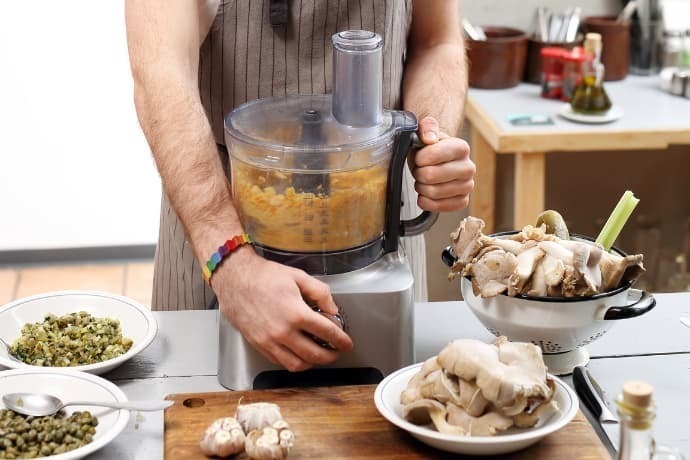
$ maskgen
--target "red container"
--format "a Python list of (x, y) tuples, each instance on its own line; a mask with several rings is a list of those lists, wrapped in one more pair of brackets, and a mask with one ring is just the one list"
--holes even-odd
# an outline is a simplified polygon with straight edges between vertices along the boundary
[(566, 49), (558, 47), (543, 47), (540, 52), (540, 61), (541, 65), (540, 74), (541, 96), (547, 98), (560, 99), (562, 95), (563, 81), (563, 58), (567, 51)]

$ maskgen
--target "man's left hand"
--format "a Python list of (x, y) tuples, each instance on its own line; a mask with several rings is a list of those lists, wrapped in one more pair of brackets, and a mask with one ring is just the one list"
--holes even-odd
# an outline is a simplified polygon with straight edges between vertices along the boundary
[(412, 174), (415, 179), (415, 188), (418, 194), (418, 206), (424, 210), (435, 212), (443, 212), (460, 210), (468, 206), (470, 193), (474, 186), (475, 165), (470, 158), (470, 149), (467, 142), (459, 138), (449, 136), (440, 130), (438, 122), (432, 117), (426, 117), (419, 122), (419, 137), (426, 146), (416, 152), (409, 162)]

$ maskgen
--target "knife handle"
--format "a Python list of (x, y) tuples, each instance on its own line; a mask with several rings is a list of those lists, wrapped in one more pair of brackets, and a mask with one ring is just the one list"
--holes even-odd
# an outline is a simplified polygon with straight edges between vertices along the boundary
[(573, 384), (578, 396), (596, 419), (598, 420), (602, 413), (602, 408), (599, 402), (595, 391), (591, 383), (582, 366), (576, 366), (573, 371)]
[(587, 369), (583, 366), (576, 366), (573, 371), (573, 382), (576, 392), (585, 405), (597, 419), (601, 423), (618, 423), (618, 418), (609, 409), (605, 401), (597, 384), (592, 380)]

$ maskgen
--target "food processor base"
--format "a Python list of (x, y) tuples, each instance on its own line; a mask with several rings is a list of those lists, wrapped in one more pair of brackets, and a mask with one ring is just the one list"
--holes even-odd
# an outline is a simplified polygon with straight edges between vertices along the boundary
[(585, 366), (589, 361), (590, 357), (588, 351), (583, 347), (579, 347), (567, 352), (550, 354), (546, 353), (543, 354), (543, 358), (549, 373), (559, 376), (572, 374), (573, 370), (576, 366)]
[(219, 350), (218, 379), (220, 384), (229, 389), (240, 390), (294, 386), (313, 386), (313, 382), (331, 385), (340, 385), (378, 382), (383, 377), (414, 362), (414, 311), (413, 278), (409, 263), (401, 250), (388, 254), (363, 269), (341, 274), (318, 277), (328, 284), (344, 319), (346, 331), (354, 341), (354, 350), (345, 353), (333, 364), (301, 373), (290, 373), (270, 362), (252, 347), (221, 313), (219, 319)]

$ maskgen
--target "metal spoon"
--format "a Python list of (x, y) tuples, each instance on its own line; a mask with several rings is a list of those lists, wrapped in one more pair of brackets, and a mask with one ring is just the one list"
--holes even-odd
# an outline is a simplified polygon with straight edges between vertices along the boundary
[(107, 407), (117, 409), (128, 409), (142, 411), (155, 411), (164, 409), (174, 404), (174, 401), (160, 400), (145, 400), (121, 402), (97, 401), (72, 401), (64, 404), (58, 397), (47, 394), (23, 393), (13, 393), (4, 395), (2, 399), (5, 406), (15, 412), (32, 416), (46, 416), (54, 414), (63, 408), (70, 405), (91, 406)]
[(0, 342), (6, 349), (8, 357), (12, 360), (18, 362), (23, 362), (14, 356), (14, 355), (11, 351), (11, 347), (5, 340), (0, 337)]

